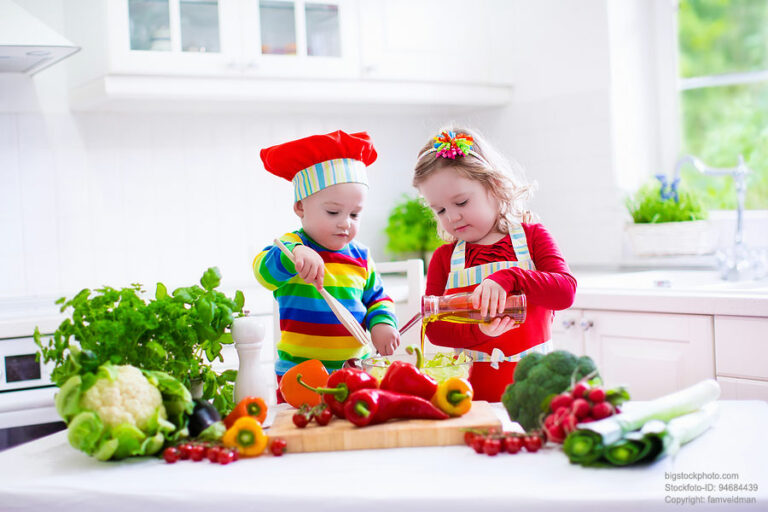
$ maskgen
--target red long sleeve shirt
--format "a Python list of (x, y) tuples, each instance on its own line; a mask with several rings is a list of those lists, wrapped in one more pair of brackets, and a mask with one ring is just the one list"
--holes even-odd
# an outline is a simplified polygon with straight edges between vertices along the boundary
[[(529, 252), (537, 270), (527, 270), (520, 268), (512, 268), (498, 271), (489, 276), (508, 292), (524, 292), (529, 306), (533, 305), (552, 310), (566, 309), (572, 305), (577, 284), (554, 239), (542, 224), (522, 224), (526, 236)], [(505, 337), (514, 336), (514, 329), (496, 338), (484, 335), (476, 325), (447, 323), (442, 321), (429, 324), (426, 332), (431, 342), (447, 347), (468, 348), (494, 341), (502, 342)], [(466, 244), (465, 268), (495, 261), (517, 261), (509, 235), (493, 245)], [(455, 243), (440, 246), (434, 254), (428, 268), (426, 288), (426, 295), (444, 295), (448, 275), (450, 271), (450, 261)], [(473, 286), (454, 291), (470, 291)]]

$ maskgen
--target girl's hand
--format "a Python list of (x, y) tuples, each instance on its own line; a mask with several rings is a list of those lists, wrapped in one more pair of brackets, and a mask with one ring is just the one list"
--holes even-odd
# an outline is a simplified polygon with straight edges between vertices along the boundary
[(506, 290), (500, 285), (491, 279), (485, 279), (473, 290), (471, 298), (474, 309), (480, 307), (480, 313), (483, 318), (492, 318), (504, 311), (506, 302), (507, 294)]
[(506, 316), (496, 318), (488, 324), (477, 324), (480, 331), (487, 336), (496, 337), (508, 331), (518, 328), (521, 324), (515, 323), (511, 317)]
[(295, 245), (292, 252), (295, 260), (295, 268), (300, 277), (307, 283), (316, 285), (318, 289), (322, 289), (325, 271), (325, 266), (322, 258), (315, 250), (303, 245)]
[(400, 336), (398, 331), (390, 325), (382, 323), (374, 325), (371, 329), (371, 339), (374, 346), (380, 355), (392, 355), (400, 343)]

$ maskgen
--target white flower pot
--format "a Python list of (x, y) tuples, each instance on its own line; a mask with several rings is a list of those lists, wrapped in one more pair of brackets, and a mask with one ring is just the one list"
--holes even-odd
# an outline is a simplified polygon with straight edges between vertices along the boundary
[(658, 223), (634, 224), (627, 224), (625, 230), (630, 240), (633, 251), (636, 256), (702, 255), (714, 252), (717, 245), (717, 234), (712, 225), (708, 220)]

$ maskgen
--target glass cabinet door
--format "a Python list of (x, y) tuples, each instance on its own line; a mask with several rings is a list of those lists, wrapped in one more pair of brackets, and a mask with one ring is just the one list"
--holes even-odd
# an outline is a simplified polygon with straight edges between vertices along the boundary
[(170, 51), (193, 52), (220, 52), (220, 29), (218, 0), (128, 0), (128, 10), (130, 30), (130, 49), (142, 51)]
[(259, 12), (261, 39), (261, 55), (288, 55), (316, 57), (342, 57), (339, 5), (331, 2), (322, 3), (282, 0), (259, 0)]
[(296, 55), (297, 46), (296, 41), (296, 31), (295, 6), (293, 2), (269, 0), (260, 0), (259, 11), (261, 35), (261, 53), (276, 55)]
[(341, 46), (339, 12), (339, 6), (334, 4), (306, 3), (305, 8), (306, 30), (306, 47), (308, 56), (337, 57), (341, 57)]

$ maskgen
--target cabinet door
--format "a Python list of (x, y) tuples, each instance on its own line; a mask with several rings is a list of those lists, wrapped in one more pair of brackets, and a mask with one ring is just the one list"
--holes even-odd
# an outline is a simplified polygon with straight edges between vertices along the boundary
[(106, 2), (110, 58), (110, 71), (121, 73), (154, 74), (216, 75), (240, 72), (240, 0), (122, 0)]
[(510, 2), (489, 1), (469, 2), (458, 0), (363, 0), (360, 4), (361, 58), (364, 78), (395, 80), (462, 83), (503, 83), (497, 69), (509, 67), (509, 60), (493, 54), (494, 49), (503, 46), (495, 44), (494, 38), (499, 36), (510, 15)]
[(357, 37), (357, 12), (355, 4), (347, 0), (251, 0), (242, 2), (241, 23), (243, 59), (243, 72), (252, 76), (319, 78), (339, 79), (357, 77), (359, 73), (359, 63)]
[(555, 350), (565, 350), (577, 355), (585, 355), (584, 339), (580, 325), (582, 316), (582, 311), (577, 309), (569, 309), (555, 312), (555, 315), (551, 330), (552, 338)]
[(594, 358), (607, 385), (626, 385), (633, 399), (640, 400), (652, 399), (694, 384), (705, 378), (715, 378), (713, 320), (711, 316), (649, 313), (639, 313), (585, 310), (582, 317), (587, 328), (585, 336), (586, 352)]
[(768, 401), (768, 381), (762, 381), (750, 379), (744, 379), (724, 377), (718, 375), (717, 380), (721, 387), (721, 394), (720, 398), (726, 400), (759, 400)]

